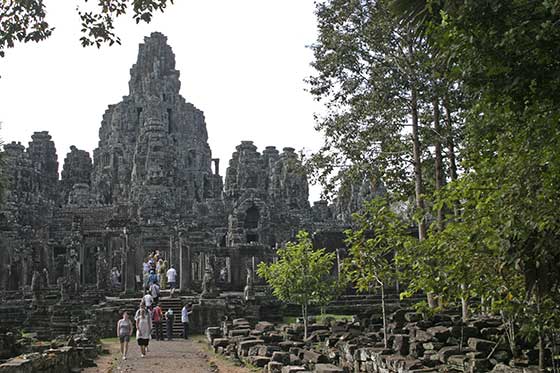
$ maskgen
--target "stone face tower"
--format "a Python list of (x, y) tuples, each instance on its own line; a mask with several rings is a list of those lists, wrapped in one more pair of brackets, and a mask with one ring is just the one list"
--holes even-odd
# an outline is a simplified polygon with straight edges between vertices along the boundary
[(208, 268), (213, 267), (217, 285), (222, 289), (239, 290), (245, 286), (247, 270), (253, 271), (259, 261), (272, 260), (275, 248), (294, 238), (299, 229), (330, 233), (343, 231), (332, 220), (332, 211), (326, 203), (309, 207), (307, 175), (294, 149), (287, 147), (280, 151), (270, 145), (260, 152), (252, 141), (242, 141), (236, 148), (226, 170), (225, 186), (219, 171), (219, 160), (212, 158), (204, 114), (180, 95), (179, 73), (175, 66), (175, 57), (164, 35), (153, 32), (140, 46), (137, 60), (130, 70), (129, 92), (119, 103), (109, 106), (102, 118), (98, 145), (91, 159), (87, 152), (72, 147), (65, 158), (60, 181), (55, 145), (47, 131), (35, 132), (27, 149), (19, 143), (5, 144), (4, 151), (6, 190), (4, 204), (0, 206), (0, 289), (14, 290), (30, 284), (33, 271), (48, 268), (51, 283), (69, 276), (66, 269), (78, 263), (80, 285), (93, 286), (106, 267), (97, 267), (106, 257), (111, 267), (119, 268), (123, 276), (122, 291), (135, 292), (136, 276), (141, 274), (142, 264), (149, 252), (157, 250), (178, 270), (181, 289), (200, 289)]
[(131, 69), (131, 77), (129, 83), (129, 94), (118, 104), (110, 106), (104, 115), (100, 132), (99, 146), (94, 152), (93, 191), (101, 204), (120, 204), (129, 206), (132, 215), (136, 215), (140, 221), (161, 222), (188, 217), (194, 203), (207, 198), (220, 197), (222, 186), (222, 178), (211, 170), (212, 157), (203, 113), (185, 100), (179, 93), (180, 86), (179, 71), (175, 70), (175, 57), (163, 34), (154, 33), (140, 45), (137, 62)]

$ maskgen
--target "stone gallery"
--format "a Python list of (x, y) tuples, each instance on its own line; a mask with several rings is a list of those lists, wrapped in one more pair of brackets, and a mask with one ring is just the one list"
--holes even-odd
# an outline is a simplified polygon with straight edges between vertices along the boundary
[[(97, 148), (91, 154), (72, 146), (65, 159), (60, 176), (55, 143), (47, 131), (35, 132), (27, 148), (19, 143), (6, 143), (4, 156), (7, 190), (0, 214), (0, 258), (1, 270), (0, 290), (15, 291), (32, 286), (35, 272), (43, 285), (57, 285), (70, 294), (82, 287), (95, 286), (101, 290), (116, 290), (132, 293), (139, 289), (143, 259), (156, 249), (178, 271), (178, 288), (200, 292), (205, 272), (210, 269), (220, 290), (242, 290), (245, 285), (247, 269), (252, 272), (259, 261), (270, 258), (276, 247), (293, 238), (298, 230), (304, 228), (317, 232), (317, 236), (336, 245), (343, 221), (351, 211), (352, 201), (332, 207), (323, 202), (310, 206), (308, 200), (308, 180), (298, 156), (293, 148), (277, 149), (270, 145), (260, 152), (252, 141), (242, 141), (236, 148), (225, 172), (225, 183), (220, 171), (220, 160), (212, 157), (204, 114), (180, 95), (179, 71), (175, 68), (175, 57), (164, 35), (154, 32), (140, 47), (137, 61), (130, 70), (129, 92), (121, 102), (109, 106), (102, 119)], [(111, 281), (111, 269), (120, 275)]]

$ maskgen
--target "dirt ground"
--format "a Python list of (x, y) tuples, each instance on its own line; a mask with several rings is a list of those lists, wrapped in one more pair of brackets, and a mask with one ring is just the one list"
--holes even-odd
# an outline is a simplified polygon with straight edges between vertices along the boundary
[(255, 372), (247, 368), (237, 366), (232, 362), (226, 360), (208, 350), (203, 337), (195, 337), (189, 340), (177, 339), (170, 341), (150, 341), (149, 351), (143, 359), (135, 340), (131, 340), (127, 360), (122, 360), (118, 340), (111, 340), (103, 345), (111, 352), (107, 355), (101, 355), (96, 361), (98, 367), (85, 369), (84, 373), (122, 373), (126, 372), (151, 373), (177, 373), (181, 372), (190, 373), (242, 373)]

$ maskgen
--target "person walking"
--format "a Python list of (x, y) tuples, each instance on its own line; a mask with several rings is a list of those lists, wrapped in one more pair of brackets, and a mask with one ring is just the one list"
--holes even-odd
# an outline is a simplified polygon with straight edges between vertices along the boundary
[(168, 267), (168, 264), (166, 260), (164, 262), (161, 258), (160, 260), (161, 264), (159, 268), (159, 272), (158, 272), (160, 283), (160, 289), (166, 290), (167, 286), (167, 275), (166, 275)]
[(161, 307), (156, 302), (156, 305), (153, 311), (152, 315), (153, 323), (155, 331), (155, 336), (156, 340), (163, 340), (162, 322), (163, 318), (163, 313)]
[(173, 330), (174, 314), (172, 309), (171, 308), (165, 313), (166, 327), (166, 332), (167, 338), (168, 340), (172, 340), (173, 334)]
[(148, 312), (144, 309), (140, 309), (139, 317), (136, 321), (136, 326), (137, 332), (136, 333), (137, 342), (140, 348), (142, 357), (145, 357), (149, 343), (151, 335), (152, 325), (151, 319)]
[(166, 272), (168, 282), (171, 290), (171, 295), (172, 297), (174, 293), (174, 289), (176, 288), (176, 279), (177, 273), (173, 265), (171, 265), (170, 269)]
[(147, 309), (151, 309), (154, 300), (149, 290), (146, 290), (145, 294), (143, 298), (143, 302), (145, 305)]
[(192, 312), (191, 307), (192, 309), (192, 304), (185, 304), (183, 308), (182, 307), (181, 318), (183, 329), (183, 337), (184, 339), (188, 339), (189, 320), (189, 316)]
[(159, 303), (160, 291), (160, 287), (157, 281), (151, 285), (150, 288), (150, 292), (152, 297), (154, 301), (154, 304), (158, 304)]
[(122, 315), (122, 319), (117, 322), (117, 336), (120, 342), (120, 349), (123, 361), (127, 359), (128, 347), (131, 335), (132, 335), (133, 327), (131, 320), (129, 318), (128, 314), (125, 310)]

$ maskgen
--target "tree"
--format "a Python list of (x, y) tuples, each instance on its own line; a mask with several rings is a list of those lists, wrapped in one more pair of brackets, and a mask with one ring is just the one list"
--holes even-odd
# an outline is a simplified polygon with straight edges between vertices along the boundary
[(388, 348), (388, 333), (385, 300), (385, 287), (397, 280), (397, 268), (394, 260), (394, 255), (412, 244), (413, 239), (409, 232), (408, 228), (396, 214), (391, 209), (387, 200), (380, 197), (365, 203), (362, 212), (354, 214), (353, 224), (355, 228), (346, 231), (349, 254), (345, 264), (345, 273), (360, 292), (370, 292), (374, 289), (379, 289), (381, 296), (385, 347)]
[(306, 231), (299, 231), (296, 237), (298, 242), (288, 242), (284, 248), (278, 250), (278, 262), (268, 264), (263, 262), (259, 263), (257, 273), (269, 283), (273, 290), (273, 295), (282, 301), (300, 305), (304, 324), (304, 337), (307, 338), (308, 322), (308, 307), (313, 304), (320, 304), (329, 288), (329, 284), (333, 284), (333, 278), (332, 271), (335, 257), (335, 253), (328, 253), (323, 249), (314, 250), (310, 236)]
[[(391, 12), (389, 0), (326, 0), (316, 5), (319, 24), (319, 40), (313, 47), (315, 58), (313, 65), (318, 73), (309, 79), (312, 94), (326, 105), (327, 114), (319, 119), (317, 129), (325, 134), (325, 143), (321, 150), (313, 156), (310, 163), (315, 169), (315, 178), (331, 191), (345, 185), (343, 178), (353, 176), (360, 180), (367, 173), (373, 173), (374, 179), (383, 181), (392, 197), (413, 201), (417, 212), (413, 216), (417, 224), (419, 241), (426, 240), (428, 227), (426, 197), (446, 183), (442, 144), (446, 142), (451, 170), (456, 173), (455, 151), (457, 143), (452, 121), (455, 105), (451, 87), (456, 85), (447, 80), (446, 61), (436, 56), (426, 37), (410, 24), (403, 22)], [(442, 129), (440, 109), (442, 102), (445, 109), (446, 129)], [(437, 212), (438, 220), (442, 226), (443, 212)], [(428, 293), (429, 303), (434, 306), (432, 294)]]
[[(99, 47), (105, 43), (112, 44), (116, 43), (120, 44), (120, 38), (115, 34), (114, 22), (117, 18), (126, 14), (132, 9), (132, 18), (137, 22), (150, 22), (154, 12), (159, 11), (163, 12), (169, 4), (173, 4), (173, 0), (99, 0), (96, 5), (88, 4), (88, 0), (78, 0), (77, 10), (81, 21), (82, 30), (81, 45), (86, 46), (95, 45)], [(3, 0), (0, 4), (0, 57), (4, 57), (5, 49), (14, 47), (16, 43), (21, 42), (25, 43), (32, 41), (39, 42), (51, 36), (54, 29), (48, 22), (46, 18), (46, 8), (43, 0)]]
[[(430, 44), (447, 60), (454, 77), (462, 82), (464, 93), (470, 97), (472, 103), (467, 109), (465, 125), (464, 177), (459, 177), (453, 189), (459, 194), (453, 200), (461, 205), (463, 224), (474, 224), (475, 230), (488, 247), (494, 247), (494, 256), (500, 266), (513, 269), (525, 281), (516, 283), (524, 296), (514, 297), (528, 317), (523, 320), (537, 333), (539, 349), (539, 367), (544, 370), (544, 354), (545, 332), (560, 327), (555, 310), (560, 302), (560, 257), (556, 243), (560, 235), (560, 223), (558, 218), (560, 179), (560, 133), (557, 128), (560, 118), (560, 94), (556, 88), (560, 83), (560, 30), (557, 26), (560, 2), (523, 0), (517, 1), (420, 1), (410, 2), (395, 0), (400, 5), (404, 19), (412, 20), (425, 31)], [(510, 304), (504, 300), (503, 306), (508, 308)]]

